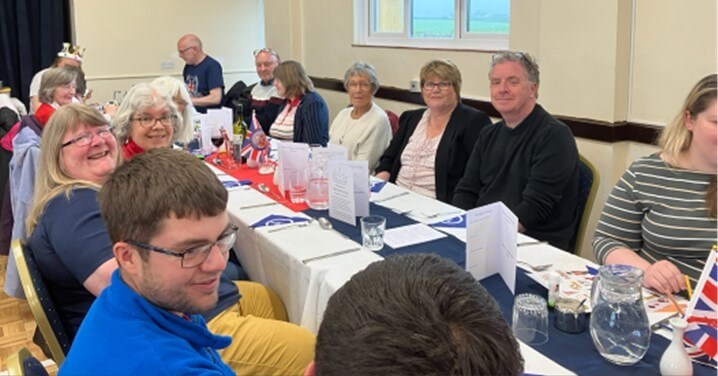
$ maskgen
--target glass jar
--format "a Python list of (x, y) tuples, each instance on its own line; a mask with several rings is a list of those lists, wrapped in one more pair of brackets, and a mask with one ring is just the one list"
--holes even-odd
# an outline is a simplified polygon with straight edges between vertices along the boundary
[(646, 353), (649, 345), (651, 334), (650, 327), (642, 296), (642, 287), (643, 271), (636, 267), (625, 265), (603, 265), (594, 280), (591, 293), (592, 311), (590, 318), (590, 334), (597, 349), (604, 358), (613, 363), (620, 365), (632, 365), (640, 361)]

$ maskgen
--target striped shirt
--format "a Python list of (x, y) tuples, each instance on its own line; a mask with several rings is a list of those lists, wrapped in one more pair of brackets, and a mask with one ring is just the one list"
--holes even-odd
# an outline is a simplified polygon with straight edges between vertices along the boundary
[(639, 159), (633, 163), (616, 184), (605, 205), (597, 226), (592, 243), (595, 254), (599, 262), (603, 263), (607, 255), (616, 248), (621, 247), (632, 249), (649, 262), (654, 263), (661, 260), (668, 260), (695, 281), (699, 278), (710, 250), (718, 240), (716, 219), (710, 217), (706, 208), (705, 194), (711, 179), (715, 174), (688, 170), (672, 167), (660, 158), (659, 153)]
[(291, 100), (277, 116), (270, 128), (270, 136), (276, 139), (292, 141), (294, 136), (294, 131), (295, 115), (300, 101), (298, 99)]

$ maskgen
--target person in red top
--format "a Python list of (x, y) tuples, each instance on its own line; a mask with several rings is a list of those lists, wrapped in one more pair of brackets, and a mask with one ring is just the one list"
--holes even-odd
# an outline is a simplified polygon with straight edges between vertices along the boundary
[(179, 133), (182, 122), (176, 106), (169, 95), (162, 87), (155, 84), (140, 83), (131, 88), (119, 108), (112, 122), (114, 132), (121, 146), (123, 159), (127, 160), (138, 154), (150, 149), (162, 147), (170, 147), (175, 138)]
[[(0, 142), (4, 150), (13, 154), (9, 164), (9, 178), (5, 188), (0, 217), (0, 249), (6, 250), (10, 253), (9, 247), (11, 239), (25, 239), (25, 220), (34, 196), (35, 178), (43, 128), (57, 108), (67, 105), (73, 102), (76, 92), (76, 84), (79, 68), (74, 67), (52, 68), (44, 73), (40, 87), (39, 96), (41, 103), (33, 115), (25, 116)], [(22, 298), (23, 294), (14, 260), (11, 256), (8, 261), (4, 290), (8, 295)]]

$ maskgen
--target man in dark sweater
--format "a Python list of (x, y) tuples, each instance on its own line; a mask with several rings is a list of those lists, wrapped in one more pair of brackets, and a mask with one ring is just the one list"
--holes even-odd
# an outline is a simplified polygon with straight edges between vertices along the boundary
[(560, 249), (567, 249), (578, 222), (577, 202), (578, 188), (578, 153), (575, 141), (569, 128), (546, 112), (536, 101), (538, 96), (539, 72), (537, 64), (529, 54), (518, 52), (504, 52), (494, 55), (489, 72), (491, 98), (492, 104), (502, 116), (502, 121), (483, 129), (476, 143), (465, 172), (455, 191), (453, 203), (460, 208), (469, 209), (499, 201), (508, 206), (519, 218), (518, 230), (529, 236), (546, 241)]

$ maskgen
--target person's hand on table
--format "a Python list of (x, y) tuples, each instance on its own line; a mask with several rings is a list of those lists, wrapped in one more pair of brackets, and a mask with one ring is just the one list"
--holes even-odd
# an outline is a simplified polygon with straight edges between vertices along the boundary
[(390, 174), (388, 171), (383, 171), (376, 174), (375, 177), (382, 180), (387, 181), (389, 180), (391, 175)]
[(646, 269), (645, 268), (643, 283), (644, 287), (649, 288), (664, 293), (678, 293), (685, 289), (685, 280), (680, 270), (672, 263), (666, 260), (662, 260), (652, 264)]

